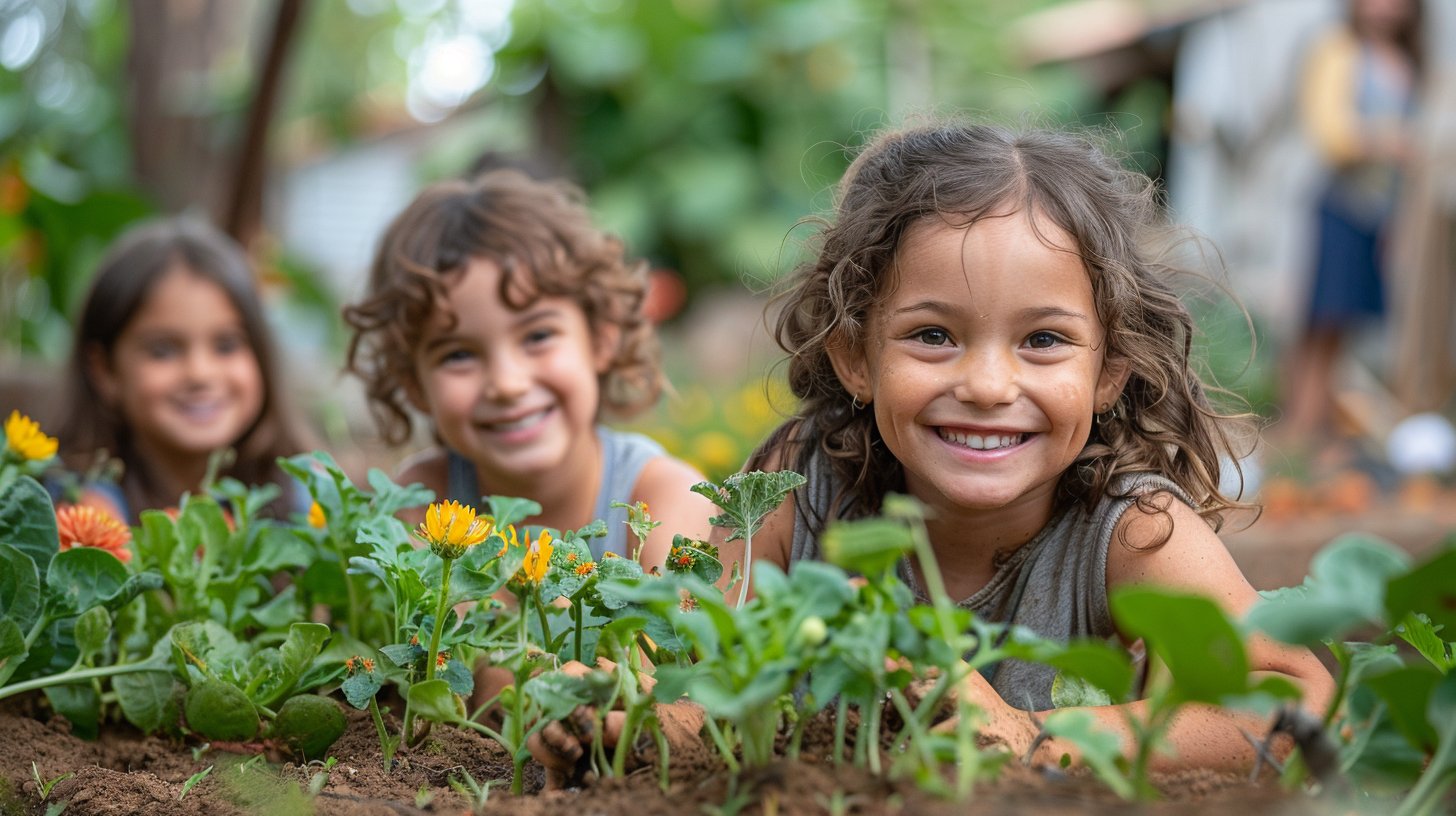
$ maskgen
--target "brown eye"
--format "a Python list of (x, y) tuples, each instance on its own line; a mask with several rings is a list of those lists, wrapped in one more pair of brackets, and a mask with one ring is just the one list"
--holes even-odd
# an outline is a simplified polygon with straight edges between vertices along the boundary
[(1028, 346), (1034, 349), (1049, 349), (1054, 347), (1061, 342), (1061, 338), (1052, 332), (1040, 331), (1029, 336), (1027, 340)]
[(927, 345), (934, 346), (941, 346), (947, 344), (950, 340), (948, 333), (941, 329), (937, 328), (928, 328), (920, 331), (915, 335), (918, 340)]

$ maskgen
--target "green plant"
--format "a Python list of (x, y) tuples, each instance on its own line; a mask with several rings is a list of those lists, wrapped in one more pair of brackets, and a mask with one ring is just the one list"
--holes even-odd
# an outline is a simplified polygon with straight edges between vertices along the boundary
[(449, 786), (467, 800), (472, 814), (480, 816), (486, 812), (492, 780), (488, 780), (483, 784), (476, 781), (468, 771), (463, 768), (459, 768), (451, 771), (447, 779)]
[(752, 536), (761, 526), (766, 516), (780, 505), (789, 492), (803, 485), (806, 479), (793, 471), (756, 472), (731, 474), (720, 485), (704, 481), (692, 487), (692, 491), (715, 502), (722, 514), (709, 519), (713, 525), (730, 530), (727, 541), (744, 540), (744, 551), (742, 567), (742, 585), (737, 606), (742, 607), (746, 601), (751, 578), (752, 556)]
[(212, 772), (214, 766), (208, 766), (207, 768), (190, 776), (184, 783), (178, 797), (179, 802), (198, 784)]
[(40, 774), (36, 763), (32, 760), (32, 776), (37, 785), (37, 791), (41, 802), (45, 802), (48, 798), (54, 786), (63, 780), (75, 776), (74, 772), (70, 772), (59, 775), (48, 780), (43, 778)]

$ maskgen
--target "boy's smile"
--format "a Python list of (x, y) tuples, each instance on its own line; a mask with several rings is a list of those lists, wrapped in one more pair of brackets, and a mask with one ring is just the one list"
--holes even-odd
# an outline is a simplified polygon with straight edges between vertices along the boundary
[(571, 298), (542, 295), (519, 311), (501, 299), (501, 269), (491, 261), (474, 257), (447, 285), (446, 307), (455, 318), (453, 324), (440, 309), (432, 317), (414, 354), (417, 386), (410, 395), (418, 408), (429, 413), (444, 445), (475, 463), (482, 488), (497, 494), (515, 489), (525, 496), (527, 486), (595, 467), (597, 452), (595, 429), (599, 395), (598, 375), (607, 362), (597, 351), (584, 311)]
[(1104, 330), (1098, 318), (1089, 276), (1069, 237), (1043, 216), (1033, 226), (1023, 212), (985, 218), (968, 228), (951, 227), (935, 216), (911, 227), (902, 239), (892, 282), (869, 317), (862, 353), (835, 351), (836, 370), (851, 393), (870, 405), (885, 443), (905, 468), (907, 489), (935, 508), (942, 519), (1010, 507), (1037, 517), (1051, 512), (1057, 482), (1085, 446), (1097, 407), (1116, 400), (1122, 377), (1104, 367)]

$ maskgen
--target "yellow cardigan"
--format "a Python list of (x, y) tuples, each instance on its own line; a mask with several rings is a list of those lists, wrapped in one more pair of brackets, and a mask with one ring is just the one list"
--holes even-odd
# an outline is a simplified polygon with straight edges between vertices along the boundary
[(1325, 35), (1316, 41), (1305, 64), (1300, 95), (1301, 117), (1306, 131), (1326, 160), (1337, 166), (1349, 165), (1367, 157), (1367, 147), (1356, 103), (1358, 61), (1360, 57), (1360, 46), (1354, 35), (1342, 27)]

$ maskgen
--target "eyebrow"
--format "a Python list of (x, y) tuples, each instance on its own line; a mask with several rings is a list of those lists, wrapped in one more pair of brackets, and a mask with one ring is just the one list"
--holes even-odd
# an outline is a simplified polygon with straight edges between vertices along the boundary
[[(1072, 319), (1084, 322), (1091, 322), (1089, 317), (1084, 313), (1055, 306), (1040, 306), (1023, 309), (1019, 314), (1022, 319), (1029, 320), (1056, 318)], [(939, 315), (954, 314), (957, 310), (940, 301), (931, 301), (927, 300), (910, 304), (890, 312), (891, 317), (907, 314), (927, 312)]]

